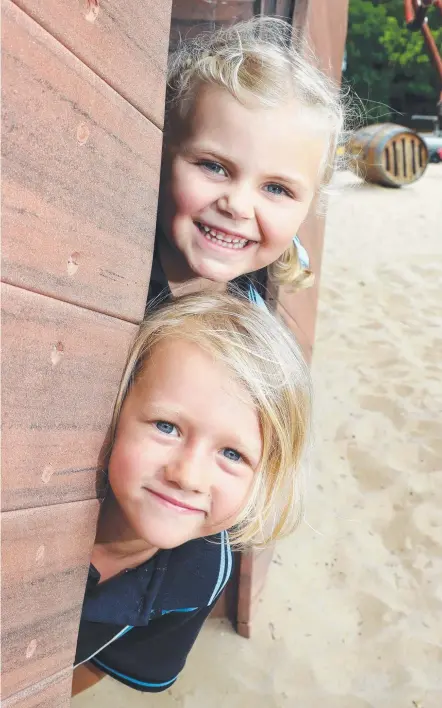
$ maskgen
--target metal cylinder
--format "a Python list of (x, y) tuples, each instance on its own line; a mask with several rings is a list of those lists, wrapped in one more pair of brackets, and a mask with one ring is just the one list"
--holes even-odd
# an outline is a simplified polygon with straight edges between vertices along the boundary
[(428, 163), (428, 150), (423, 140), (417, 133), (406, 127), (390, 123), (382, 123), (368, 126), (354, 133), (350, 139), (347, 148), (350, 168), (367, 181), (393, 187), (398, 187), (414, 182), (422, 176)]

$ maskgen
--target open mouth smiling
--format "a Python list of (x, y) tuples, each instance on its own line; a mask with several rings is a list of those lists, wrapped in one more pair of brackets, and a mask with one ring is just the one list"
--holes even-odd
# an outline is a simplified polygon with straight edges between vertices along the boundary
[(250, 244), (254, 243), (253, 241), (212, 227), (204, 224), (198, 221), (194, 221), (195, 224), (206, 239), (219, 246), (224, 248), (238, 250), (244, 249)]

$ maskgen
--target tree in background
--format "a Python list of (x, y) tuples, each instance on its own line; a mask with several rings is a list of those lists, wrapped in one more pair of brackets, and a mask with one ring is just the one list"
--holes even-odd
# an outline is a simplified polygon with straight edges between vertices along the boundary
[[(415, 113), (434, 115), (439, 88), (437, 75), (432, 65), (420, 32), (410, 32), (405, 25), (403, 9), (403, 0), (350, 0), (347, 45), (347, 61), (346, 78), (366, 106), (368, 122), (391, 120), (404, 123), (403, 116)], [(430, 25), (437, 45), (442, 48), (442, 20), (439, 12), (433, 7), (428, 14)]]

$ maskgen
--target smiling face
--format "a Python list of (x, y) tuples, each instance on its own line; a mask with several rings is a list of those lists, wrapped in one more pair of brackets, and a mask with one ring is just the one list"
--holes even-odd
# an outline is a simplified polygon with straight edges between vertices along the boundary
[(183, 340), (171, 339), (156, 346), (142, 373), (124, 402), (116, 431), (116, 437), (109, 464), (109, 480), (114, 496), (133, 534), (149, 546), (159, 548), (173, 548), (191, 539), (212, 534), (231, 527), (244, 507), (262, 454), (262, 442), (258, 415), (249, 394), (233, 379), (225, 367), (213, 361), (212, 357), (195, 344)]
[(242, 274), (260, 269), (276, 261), (289, 246), (300, 225), (305, 218), (314, 195), (319, 186), (321, 164), (326, 150), (326, 135), (311, 110), (304, 108), (294, 99), (270, 108), (257, 105), (244, 106), (224, 89), (205, 84), (199, 90), (186, 119), (171, 127), (170, 144), (166, 146), (162, 174), (159, 219), (160, 225), (177, 262), (181, 259), (183, 272), (189, 268), (194, 275), (220, 282), (226, 282)]

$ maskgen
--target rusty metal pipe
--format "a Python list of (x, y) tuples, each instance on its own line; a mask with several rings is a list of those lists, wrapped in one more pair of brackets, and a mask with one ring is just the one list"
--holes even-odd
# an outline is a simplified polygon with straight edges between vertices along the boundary
[(407, 28), (411, 31), (419, 31), (425, 21), (427, 12), (429, 8), (429, 5), (425, 5), (416, 0), (404, 0), (404, 9)]
[(439, 129), (442, 131), (442, 59), (428, 23), (426, 15), (429, 8), (432, 6), (436, 7), (442, 15), (442, 0), (404, 0), (404, 13), (407, 28), (413, 31), (421, 30), (432, 63), (438, 74), (441, 87), (437, 109)]
[(426, 21), (421, 28), (422, 33), (433, 64), (437, 71), (442, 84), (442, 59), (439, 53), (438, 49), (431, 31)]

